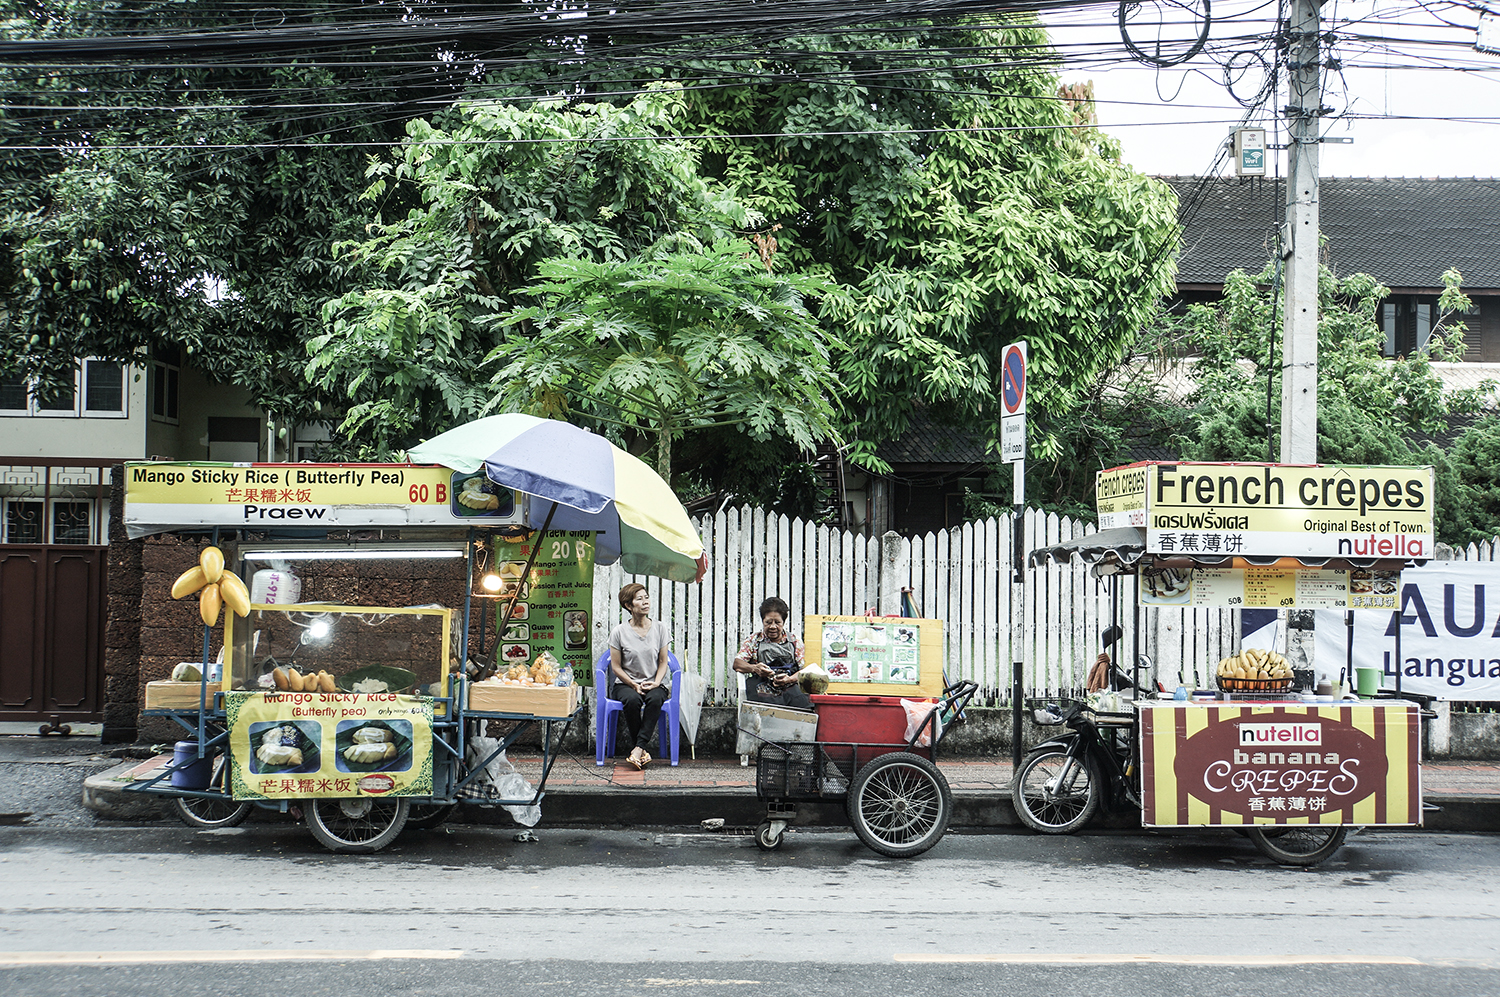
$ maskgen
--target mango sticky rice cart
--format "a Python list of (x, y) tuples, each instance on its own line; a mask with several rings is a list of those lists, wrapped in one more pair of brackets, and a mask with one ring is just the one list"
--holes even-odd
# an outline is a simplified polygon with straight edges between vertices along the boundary
[[(1419, 704), (1386, 696), (1357, 699), (1293, 689), (1292, 669), (1272, 648), (1247, 648), (1212, 665), (1214, 689), (1185, 688), (1185, 699), (1132, 677), (1134, 699), (1066, 711), (1037, 710), (1039, 724), (1067, 723), (1075, 731), (1034, 749), (1018, 771), (1011, 792), (1022, 821), (1045, 833), (1071, 833), (1110, 798), (1138, 806), (1142, 826), (1154, 828), (1230, 828), (1244, 832), (1265, 855), (1285, 864), (1311, 865), (1335, 853), (1351, 827), (1408, 827), (1422, 824)], [(1135, 579), (1134, 661), (1138, 662), (1141, 608), (1398, 609), (1401, 569), (1432, 556), (1432, 468), (1303, 466), (1263, 464), (1145, 463), (1099, 472), (1097, 486), (1100, 532), (1033, 551), (1032, 564), (1083, 560), (1102, 579)], [(1113, 765), (1109, 749), (1081, 747), (1111, 725), (1126, 728)]]
[[(201, 539), (200, 561), (174, 582), (170, 596), (194, 599), (203, 624), (201, 661), (177, 667), (176, 681), (148, 682), (144, 715), (169, 718), (187, 732), (169, 767), (127, 788), (168, 798), (187, 824), (204, 828), (235, 826), (255, 807), (301, 812), (315, 838), (335, 852), (374, 852), (386, 846), (406, 827), (436, 827), (462, 802), (527, 808), (540, 804), (560, 741), (581, 707), (573, 675), (589, 674), (593, 565), (622, 561), (631, 572), (697, 581), (707, 561), (686, 513), (659, 476), (600, 437), (562, 422), (505, 414), (445, 432), (410, 453), (423, 464), (377, 465), (131, 463), (126, 466), (125, 524), (132, 538), (160, 532)], [(296, 573), (336, 572), (351, 591), (360, 565), (379, 559), (414, 564), (463, 559), (463, 610), (438, 605), (378, 606), (299, 601)], [(527, 736), (537, 736), (542, 749), (542, 782), (517, 794), (508, 783), (481, 788), (503, 751)], [(456, 666), (470, 658), (468, 643), (477, 606), (496, 614), (494, 678), (480, 681)], [(424, 591), (457, 574), (411, 569), (407, 591)], [(510, 723), (504, 737), (479, 741), (491, 720)]]

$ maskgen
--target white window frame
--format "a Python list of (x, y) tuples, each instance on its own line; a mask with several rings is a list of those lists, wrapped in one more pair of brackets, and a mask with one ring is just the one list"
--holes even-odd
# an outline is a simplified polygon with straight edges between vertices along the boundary
[(99, 533), (101, 509), (99, 500), (82, 497), (55, 496), (48, 499), (18, 496), (5, 498), (0, 508), (0, 542), (7, 544), (23, 543), (10, 537), (10, 506), (14, 504), (34, 504), (42, 507), (41, 539), (38, 545), (59, 545), (56, 536), (56, 506), (60, 504), (81, 505), (87, 507), (87, 541), (62, 544), (66, 546), (98, 545), (100, 541)]
[[(151, 421), (172, 425), (179, 425), (181, 413), (181, 387), (182, 375), (180, 363), (172, 363), (153, 354), (150, 361), (147, 405)], [(157, 385), (161, 383), (164, 399), (168, 391), (167, 372), (176, 373), (177, 416), (170, 416), (156, 411), (156, 395)]]
[(119, 364), (121, 371), (121, 402), (119, 410), (85, 410), (87, 368), (89, 363), (116, 363), (100, 357), (85, 357), (76, 362), (72, 408), (62, 409), (42, 409), (32, 388), (28, 387), (26, 409), (0, 409), (0, 418), (36, 417), (43, 418), (127, 419), (129, 412), (129, 364)]

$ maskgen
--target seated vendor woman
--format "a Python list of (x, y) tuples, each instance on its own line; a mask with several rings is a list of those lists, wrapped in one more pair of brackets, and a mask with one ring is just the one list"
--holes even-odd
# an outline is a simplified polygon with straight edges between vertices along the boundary
[(781, 598), (773, 596), (764, 600), (759, 607), (762, 628), (745, 640), (733, 662), (734, 670), (745, 674), (745, 697), (750, 701), (812, 711), (813, 705), (808, 695), (799, 687), (795, 674), (803, 667), (804, 648), (802, 641), (785, 629), (790, 607)]
[(621, 702), (630, 737), (629, 762), (639, 769), (648, 765), (652, 758), (645, 750), (657, 726), (662, 708), (668, 697), (668, 633), (665, 624), (650, 618), (650, 598), (642, 584), (632, 583), (623, 587), (618, 594), (620, 605), (630, 613), (630, 620), (617, 626), (609, 637), (610, 669), (610, 697)]

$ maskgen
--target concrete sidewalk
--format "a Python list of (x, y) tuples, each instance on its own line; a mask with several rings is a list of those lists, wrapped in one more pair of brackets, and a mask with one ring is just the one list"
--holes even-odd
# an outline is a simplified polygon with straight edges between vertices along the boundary
[[(677, 768), (658, 760), (640, 772), (621, 759), (599, 768), (592, 758), (564, 754), (555, 762), (542, 803), (544, 826), (690, 826), (715, 818), (730, 826), (752, 826), (765, 817), (764, 804), (756, 797), (754, 764), (742, 766), (738, 758), (682, 758)], [(1426, 814), (1427, 830), (1462, 831), (1500, 831), (1500, 761), (1426, 762), (1421, 768), (1425, 800), (1443, 809)], [(1010, 758), (940, 758), (939, 766), (952, 788), (954, 799), (952, 826), (1001, 832), (1022, 826), (1010, 805)], [(157, 816), (159, 801), (123, 790), (127, 781), (159, 771), (171, 756), (161, 755), (149, 760), (126, 762), (86, 779), (83, 804), (102, 816), (124, 819), (151, 819)], [(847, 818), (840, 800), (798, 804), (797, 825), (846, 826)], [(454, 818), (463, 822), (509, 824), (509, 815), (496, 808), (465, 805)], [(509, 758), (533, 786), (541, 775), (541, 758), (513, 751)], [(1124, 828), (1138, 826), (1132, 815), (1115, 815), (1101, 821), (1102, 826)]]

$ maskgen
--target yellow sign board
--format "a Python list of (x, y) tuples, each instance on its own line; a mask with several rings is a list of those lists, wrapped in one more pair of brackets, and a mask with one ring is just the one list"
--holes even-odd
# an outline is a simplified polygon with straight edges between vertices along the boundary
[(1424, 559), (1434, 556), (1434, 469), (1425, 467), (1342, 466), (1156, 462), (1101, 471), (1096, 481), (1101, 528), (1144, 524), (1149, 553), (1217, 556)]
[(125, 524), (132, 537), (163, 529), (204, 526), (251, 527), (318, 527), (343, 528), (413, 525), (500, 525), (523, 522), (523, 496), (488, 481), (483, 472), (467, 474), (436, 466), (396, 464), (237, 464), (181, 462), (132, 462), (125, 465)]
[(804, 618), (805, 661), (818, 663), (831, 674), (830, 693), (900, 696), (937, 696), (943, 693), (943, 621), (926, 618), (810, 616)]
[(380, 694), (229, 692), (225, 696), (230, 748), (232, 794), (238, 800), (332, 797), (431, 796), (433, 781), (433, 700), (423, 697)]

